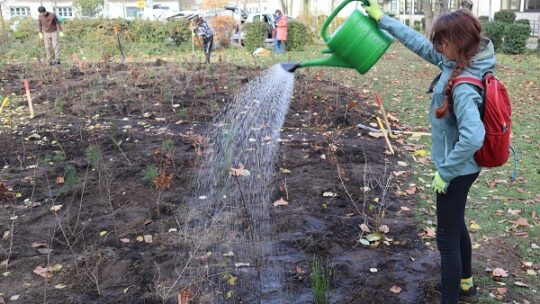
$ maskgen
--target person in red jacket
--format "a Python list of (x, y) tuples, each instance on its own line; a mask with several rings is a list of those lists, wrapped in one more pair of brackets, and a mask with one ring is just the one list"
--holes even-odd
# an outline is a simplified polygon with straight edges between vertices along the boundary
[(280, 10), (275, 10), (275, 28), (273, 33), (274, 43), (274, 52), (279, 53), (284, 53), (284, 48), (285, 48), (284, 44), (287, 39), (288, 24), (287, 23), (287, 16), (284, 16)]

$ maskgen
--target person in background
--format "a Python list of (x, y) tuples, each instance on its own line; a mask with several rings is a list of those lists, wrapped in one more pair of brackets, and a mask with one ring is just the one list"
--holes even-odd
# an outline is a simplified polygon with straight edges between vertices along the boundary
[(279, 9), (275, 11), (275, 28), (273, 33), (274, 43), (274, 53), (284, 53), (285, 45), (284, 45), (287, 38), (288, 25), (287, 20), (287, 16), (284, 16)]
[(193, 35), (200, 36), (203, 41), (203, 49), (206, 59), (205, 63), (210, 64), (211, 53), (213, 46), (213, 38), (214, 34), (211, 28), (208, 24), (203, 18), (199, 16), (195, 16), (192, 20), (193, 28)]
[(460, 7), (464, 9), (466, 9), (472, 12), (473, 4), (472, 0), (462, 0), (460, 3)]
[[(377, 0), (369, 0), (369, 6), (364, 6), (368, 15), (378, 23), (379, 28), (386, 30), (395, 37), (405, 46), (428, 62), (440, 68), (440, 74), (432, 83), (430, 90), (433, 94), (429, 108), (432, 136), (431, 157), (436, 169), (432, 183), (432, 188), (436, 195), (436, 209), (437, 223), (436, 240), (441, 259), (440, 276), (441, 304), (473, 303), (478, 301), (477, 288), (473, 282), (471, 241), (465, 221), (465, 208), (470, 188), (479, 175), (481, 168), (474, 159), (475, 152), (482, 147), (485, 131), (479, 109), (483, 102), (482, 91), (472, 84), (464, 83), (454, 86), (455, 79), (460, 75), (482, 79), (486, 72), (493, 71), (496, 60), (492, 42), (482, 36), (482, 27), (480, 21), (467, 9), (461, 9), (441, 15), (435, 20), (428, 38), (395, 19), (384, 14), (380, 8)], [(410, 77), (414, 77), (413, 70)]]
[[(38, 9), (39, 15), (38, 19), (39, 27), (39, 37), (44, 40), (45, 47), (47, 59), (50, 65), (59, 64), (61, 63), (60, 56), (60, 37), (64, 37), (64, 33), (62, 31), (62, 27), (60, 22), (55, 14), (50, 12), (46, 11), (45, 7), (41, 6)], [(51, 49), (51, 44), (54, 51), (54, 61), (53, 59)]]

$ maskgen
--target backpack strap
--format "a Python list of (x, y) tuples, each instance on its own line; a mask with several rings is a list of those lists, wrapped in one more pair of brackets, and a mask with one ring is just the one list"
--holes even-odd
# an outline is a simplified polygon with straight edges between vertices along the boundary
[(473, 77), (465, 76), (459, 76), (455, 78), (455, 80), (453, 86), (454, 87), (462, 83), (467, 83), (472, 84), (478, 87), (482, 90), (485, 90), (485, 87), (483, 81), (479, 79)]

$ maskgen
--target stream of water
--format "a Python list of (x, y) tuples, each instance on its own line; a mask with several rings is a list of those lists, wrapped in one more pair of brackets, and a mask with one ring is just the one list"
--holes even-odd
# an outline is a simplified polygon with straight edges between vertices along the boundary
[(283, 297), (282, 279), (283, 274), (274, 258), (273, 229), (269, 209), (275, 196), (275, 163), (279, 145), (280, 133), (294, 89), (294, 74), (285, 71), (279, 64), (263, 72), (244, 87), (218, 116), (209, 131), (207, 144), (196, 182), (196, 192), (189, 204), (184, 234), (190, 250), (185, 265), (185, 279), (183, 285), (195, 290), (197, 301), (204, 303), (242, 302), (247, 303), (278, 303)]

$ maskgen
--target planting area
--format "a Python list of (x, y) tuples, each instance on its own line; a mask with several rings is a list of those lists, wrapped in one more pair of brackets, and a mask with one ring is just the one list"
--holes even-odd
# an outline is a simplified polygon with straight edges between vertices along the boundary
[[(153, 63), (121, 65), (79, 64), (68, 67), (38, 67), (29, 69), (21, 65), (10, 65), (0, 72), (2, 95), (15, 94), (3, 111), (0, 153), (2, 163), (0, 195), (1, 262), (0, 298), (19, 303), (187, 303), (187, 298), (204, 304), (207, 290), (200, 286), (215, 284), (212, 303), (313, 303), (321, 293), (333, 303), (389, 303), (437, 303), (432, 285), (438, 280), (438, 254), (426, 246), (419, 233), (432, 243), (433, 231), (421, 231), (414, 220), (412, 208), (417, 187), (411, 183), (411, 160), (408, 155), (416, 149), (401, 138), (396, 139), (396, 155), (387, 154), (384, 140), (356, 127), (359, 123), (369, 125), (378, 112), (371, 99), (360, 90), (312, 73), (299, 73), (296, 77), (294, 96), (282, 130), (269, 205), (273, 248), (272, 257), (279, 278), (278, 287), (269, 291), (249, 289), (241, 274), (245, 266), (237, 253), (208, 253), (190, 257), (200, 264), (212, 255), (221, 254), (235, 265), (230, 271), (203, 278), (211, 283), (187, 282), (182, 278), (190, 271), (191, 263), (183, 263), (190, 253), (184, 242), (186, 231), (187, 204), (194, 194), (195, 183), (214, 118), (244, 85), (261, 73), (262, 69), (215, 63), (210, 69), (196, 65), (179, 65), (158, 61)], [(30, 120), (22, 80), (29, 79), (36, 117)]]

